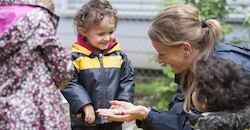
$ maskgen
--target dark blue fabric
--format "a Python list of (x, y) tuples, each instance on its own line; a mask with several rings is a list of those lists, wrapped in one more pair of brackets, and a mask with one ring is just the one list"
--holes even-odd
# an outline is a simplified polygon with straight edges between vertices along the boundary
[(241, 65), (246, 71), (250, 73), (250, 49), (245, 47), (232, 45), (230, 44), (218, 44), (215, 48), (213, 53), (215, 57), (218, 57), (223, 59), (232, 61), (236, 63), (237, 64)]
[[(193, 130), (185, 123), (186, 121), (186, 114), (183, 109), (183, 103), (184, 99), (181, 92), (179, 84), (176, 93), (176, 97), (173, 98), (169, 106), (170, 109), (168, 111), (164, 111), (160, 112), (153, 110), (151, 110), (147, 118), (147, 119), (141, 121), (137, 120), (136, 122), (138, 127), (143, 129), (146, 130)], [(233, 45), (229, 44), (221, 43), (216, 45), (213, 54), (213, 56), (232, 61), (242, 66), (246, 71), (250, 73), (250, 49), (243, 47)], [(175, 81), (176, 83), (180, 84), (180, 79), (179, 75), (176, 75)]]

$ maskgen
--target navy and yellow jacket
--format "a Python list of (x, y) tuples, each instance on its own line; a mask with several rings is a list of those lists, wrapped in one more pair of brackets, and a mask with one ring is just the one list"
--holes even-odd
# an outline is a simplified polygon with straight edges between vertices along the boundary
[[(121, 46), (117, 43), (105, 53), (95, 54), (86, 48), (78, 44), (73, 44), (72, 49), (72, 59), (75, 69), (74, 77), (69, 83), (67, 87), (61, 91), (64, 96), (70, 105), (71, 119), (72, 126), (85, 126), (84, 119), (77, 119), (75, 115), (82, 112), (81, 108), (85, 105), (92, 104), (95, 110), (102, 108), (110, 108), (109, 101), (114, 99), (127, 101), (132, 102), (134, 97), (134, 88), (135, 84), (134, 81), (135, 77), (134, 70), (132, 66), (125, 53), (121, 51)], [(95, 124), (101, 124), (109, 122), (102, 117), (96, 114), (96, 119)]]

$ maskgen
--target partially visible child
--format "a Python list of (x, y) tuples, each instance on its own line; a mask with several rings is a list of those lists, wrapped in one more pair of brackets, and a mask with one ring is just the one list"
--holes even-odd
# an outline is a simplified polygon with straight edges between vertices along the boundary
[(59, 19), (52, 11), (48, 5), (53, 5), (52, 0), (26, 0), (0, 0), (0, 130), (67, 130), (71, 128), (68, 122), (61, 103), (61, 96), (59, 88), (63, 88), (72, 77), (71, 73), (73, 69), (69, 54), (65, 48), (60, 43), (57, 37), (56, 31)]
[(112, 8), (111, 4), (105, 0), (91, 0), (84, 5), (78, 12), (75, 17), (75, 23), (78, 34), (77, 38), (77, 42), (72, 45), (72, 59), (75, 69), (74, 77), (62, 92), (62, 93), (70, 104), (71, 120), (72, 130), (121, 130), (122, 126), (120, 122), (112, 122), (108, 121), (103, 117), (99, 116), (94, 112), (99, 108), (110, 108), (109, 101), (113, 99), (131, 102), (133, 101), (135, 84), (134, 81), (134, 70), (126, 54), (121, 49), (120, 45), (116, 40), (114, 34), (117, 24), (118, 19), (116, 14), (116, 10)]
[(250, 124), (249, 120), (250, 116), (249, 105), (250, 107), (250, 74), (246, 72), (243, 68), (233, 62), (227, 61), (222, 59), (214, 58), (209, 58), (207, 61), (200, 61), (197, 63), (196, 76), (197, 81), (193, 88), (192, 96), (190, 101), (193, 105), (195, 110), (199, 112), (210, 112), (205, 114), (206, 116), (201, 118), (196, 125), (201, 129), (214, 130), (242, 130), (246, 128), (250, 129), (249, 128)]

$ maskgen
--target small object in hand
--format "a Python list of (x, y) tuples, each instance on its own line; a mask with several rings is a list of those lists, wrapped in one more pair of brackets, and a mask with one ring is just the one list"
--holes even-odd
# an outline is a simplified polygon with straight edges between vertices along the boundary
[(76, 113), (76, 118), (79, 119), (83, 118), (82, 117), (82, 113), (78, 113), (77, 115)]
[(124, 115), (126, 113), (122, 112), (114, 112), (114, 115)]

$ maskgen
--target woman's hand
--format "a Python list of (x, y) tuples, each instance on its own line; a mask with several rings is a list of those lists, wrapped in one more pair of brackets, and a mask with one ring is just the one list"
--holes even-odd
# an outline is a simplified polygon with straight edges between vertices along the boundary
[(113, 100), (109, 102), (111, 106), (110, 109), (116, 109), (123, 110), (127, 110), (132, 108), (136, 106), (132, 104), (132, 103), (124, 101)]
[(90, 104), (87, 105), (83, 107), (83, 112), (84, 110), (85, 116), (84, 121), (89, 124), (93, 124), (95, 121), (95, 114), (93, 106)]
[(98, 114), (103, 116), (107, 118), (107, 120), (113, 121), (124, 122), (129, 122), (137, 119), (142, 120), (140, 119), (145, 119), (149, 112), (149, 109), (143, 106), (136, 106), (131, 103), (123, 101), (110, 101), (111, 106), (110, 109), (99, 109), (97, 110)]

